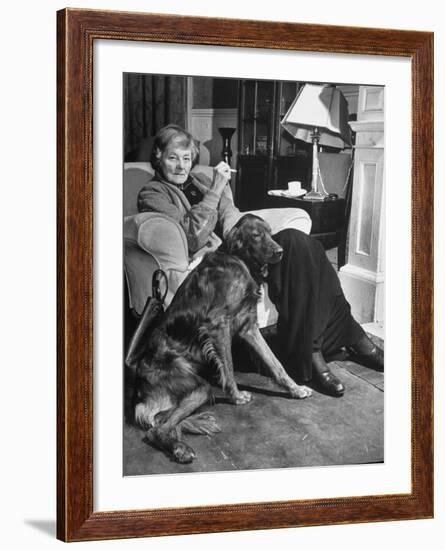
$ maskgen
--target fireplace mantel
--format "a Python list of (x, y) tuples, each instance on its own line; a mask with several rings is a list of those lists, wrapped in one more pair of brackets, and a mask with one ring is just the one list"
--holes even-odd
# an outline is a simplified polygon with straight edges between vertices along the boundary
[(385, 249), (384, 230), (384, 195), (383, 191), (384, 175), (384, 88), (373, 86), (359, 86), (357, 121), (350, 122), (351, 127), (356, 134), (354, 158), (354, 176), (349, 230), (347, 262), (341, 269), (339, 274), (345, 294), (351, 304), (352, 312), (359, 322), (366, 325), (369, 331), (383, 337), (384, 317), (384, 253)]

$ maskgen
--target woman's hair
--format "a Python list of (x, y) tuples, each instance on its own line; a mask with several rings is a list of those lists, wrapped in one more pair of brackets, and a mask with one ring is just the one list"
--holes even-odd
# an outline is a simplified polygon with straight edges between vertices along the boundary
[(191, 134), (179, 126), (174, 124), (170, 124), (158, 130), (153, 142), (150, 160), (153, 168), (157, 169), (159, 165), (159, 161), (163, 153), (168, 147), (172, 145), (186, 149), (190, 149), (192, 157), (192, 168), (197, 163), (199, 154), (198, 146)]

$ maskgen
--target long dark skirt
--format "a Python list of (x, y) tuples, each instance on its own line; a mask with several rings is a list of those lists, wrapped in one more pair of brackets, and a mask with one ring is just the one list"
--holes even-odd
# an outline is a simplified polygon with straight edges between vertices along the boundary
[(312, 377), (312, 368), (311, 357), (313, 352), (321, 350), (325, 358), (341, 348), (356, 343), (364, 334), (363, 330), (351, 315), (350, 306), (344, 295), (336, 272), (330, 263), (321, 244), (315, 239), (297, 230), (287, 229), (276, 234), (273, 239), (284, 248), (284, 255), (281, 262), (271, 267), (268, 278), (269, 296), (279, 312), (277, 331), (278, 335), (277, 350), (279, 357), (289, 374), (298, 382), (308, 382)]

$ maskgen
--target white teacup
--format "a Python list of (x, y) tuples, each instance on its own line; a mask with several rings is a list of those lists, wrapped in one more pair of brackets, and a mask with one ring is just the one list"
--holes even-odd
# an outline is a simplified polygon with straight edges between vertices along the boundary
[(293, 195), (297, 195), (302, 194), (303, 191), (301, 186), (301, 182), (299, 181), (290, 181), (292, 182), (288, 182), (288, 189), (289, 193)]

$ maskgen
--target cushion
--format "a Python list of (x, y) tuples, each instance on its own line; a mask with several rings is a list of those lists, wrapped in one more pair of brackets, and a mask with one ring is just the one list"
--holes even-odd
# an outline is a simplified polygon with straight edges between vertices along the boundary
[(312, 222), (308, 213), (302, 209), (289, 207), (291, 208), (273, 208), (251, 211), (251, 213), (260, 217), (267, 221), (271, 227), (273, 235), (284, 229), (296, 229), (308, 234), (310, 233)]

